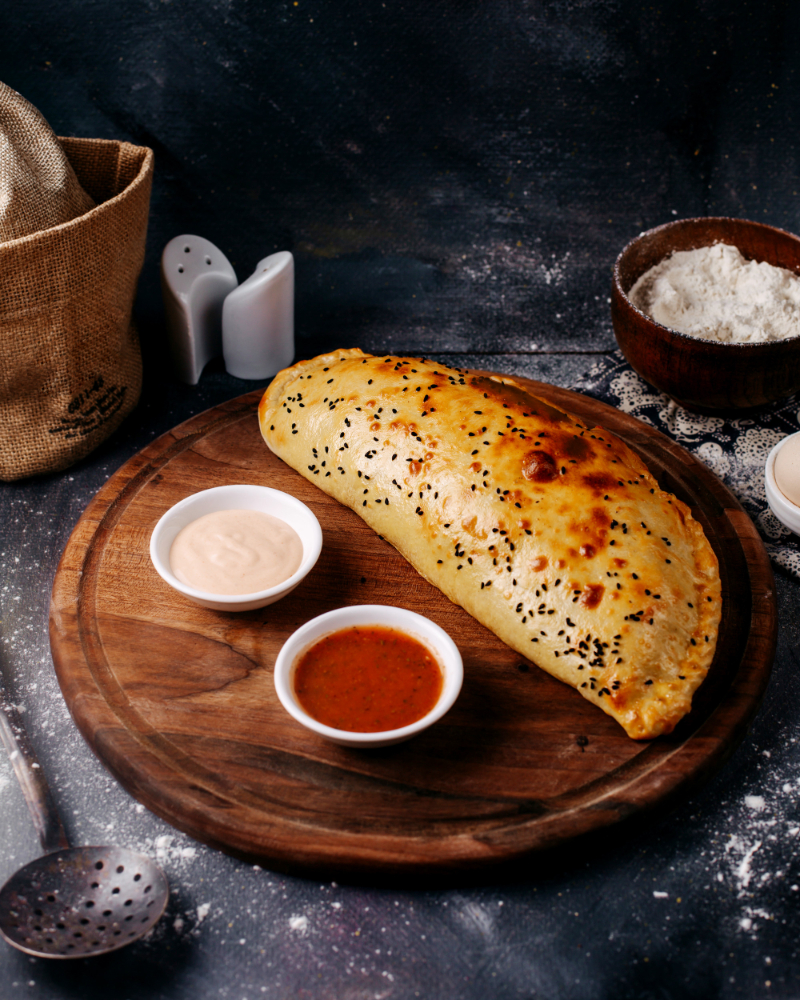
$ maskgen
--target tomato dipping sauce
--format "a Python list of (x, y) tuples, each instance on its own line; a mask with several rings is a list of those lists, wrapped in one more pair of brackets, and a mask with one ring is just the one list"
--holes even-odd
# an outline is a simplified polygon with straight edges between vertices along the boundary
[(344, 629), (321, 638), (300, 656), (294, 669), (294, 692), (302, 708), (317, 721), (336, 729), (352, 732), (382, 732), (401, 728), (422, 718), (435, 706), (442, 692), (443, 676), (438, 661), (424, 644), (405, 633), (389, 627), (365, 625)]

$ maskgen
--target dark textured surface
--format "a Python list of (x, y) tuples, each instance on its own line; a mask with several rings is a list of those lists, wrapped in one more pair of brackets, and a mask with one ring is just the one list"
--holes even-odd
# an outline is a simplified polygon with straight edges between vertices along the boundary
[(127, 139), (154, 147), (157, 160), (148, 269), (141, 287), (145, 314), (160, 320), (156, 260), (166, 240), (182, 232), (199, 232), (228, 254), (242, 280), (265, 253), (287, 248), (297, 255), (298, 326), (309, 347), (331, 342), (429, 351), (445, 336), (450, 349), (491, 351), (608, 349), (612, 341), (606, 304), (610, 268), (619, 249), (637, 232), (677, 216), (732, 214), (798, 230), (794, 111), (800, 86), (795, 70), (800, 9), (790, 2), (672, 2), (654, 7), (625, 0), (459, 4), (299, 0), (267, 5), (241, 1), (75, 0), (67, 4), (30, 0), (0, 13), (3, 78), (39, 107), (59, 133)]
[[(102, 451), (62, 476), (2, 488), (2, 667), (25, 714), (74, 843), (116, 842), (147, 852), (165, 866), (174, 890), (167, 915), (152, 937), (116, 957), (66, 966), (30, 960), (7, 949), (0, 956), (0, 996), (92, 1000), (116, 995), (131, 1000), (227, 997), (455, 997), (729, 997), (761, 995), (770, 980), (770, 995), (792, 997), (800, 965), (797, 906), (800, 877), (794, 851), (800, 825), (798, 803), (797, 630), (795, 619), (800, 587), (779, 577), (780, 649), (765, 704), (747, 741), (713, 782), (670, 815), (616, 838), (600, 841), (586, 858), (557, 857), (505, 885), (423, 892), (372, 890), (292, 879), (257, 870), (192, 842), (138, 806), (92, 756), (68, 716), (53, 674), (46, 633), (49, 589), (57, 558), (78, 515), (111, 470), (153, 436), (198, 409), (238, 393), (245, 385), (224, 375), (206, 376), (197, 390), (175, 388), (171, 401), (146, 405)], [(37, 842), (8, 763), (0, 759), (0, 880), (37, 854)], [(591, 359), (498, 359), (502, 367), (565, 382)], [(477, 359), (457, 356), (456, 363), (474, 364)]]
[[(156, 168), (147, 261), (140, 286), (139, 314), (146, 351), (146, 399), (113, 440), (64, 475), (3, 487), (0, 495), (1, 665), (16, 700), (24, 704), (37, 748), (75, 842), (119, 841), (163, 860), (174, 889), (167, 917), (150, 939), (115, 957), (63, 966), (0, 951), (0, 997), (148, 1000), (331, 998), (672, 998), (795, 997), (800, 976), (797, 843), (800, 836), (797, 584), (778, 578), (780, 633), (775, 673), (752, 734), (716, 780), (673, 813), (579, 859), (564, 857), (505, 886), (423, 892), (351, 888), (278, 877), (200, 847), (137, 807), (95, 760), (70, 721), (53, 676), (46, 635), (50, 582), (70, 529), (98, 486), (140, 446), (194, 412), (254, 387), (213, 370), (193, 389), (175, 384), (166, 368), (157, 257), (168, 239), (184, 231), (207, 236), (229, 255), (241, 280), (274, 249), (293, 250), (297, 263), (298, 357), (333, 345), (417, 351), (569, 385), (613, 342), (608, 306), (611, 266), (621, 247), (640, 230), (682, 216), (728, 213), (799, 231), (796, 135), (799, 6), (790, 2), (675, 2), (644, 6), (628, 0), (449, 4), (302, 0), (273, 4), (226, 0), (81, 0), (64, 4), (29, 0), (0, 10), (0, 72), (63, 133), (125, 139), (154, 147)], [(8, 764), (0, 759), (0, 879), (36, 854), (38, 846)]]

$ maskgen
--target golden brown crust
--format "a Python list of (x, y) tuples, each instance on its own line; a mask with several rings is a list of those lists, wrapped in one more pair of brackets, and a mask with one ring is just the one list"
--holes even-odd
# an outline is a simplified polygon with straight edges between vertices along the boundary
[(690, 709), (693, 694), (706, 675), (715, 651), (721, 599), (717, 560), (701, 528), (682, 501), (662, 491), (639, 457), (612, 433), (583, 425), (578, 419), (535, 396), (509, 378), (471, 373), (421, 359), (366, 355), (356, 348), (320, 356), (278, 373), (258, 406), (261, 431), (269, 447), (296, 470), (353, 510), (401, 552), (421, 574), (520, 653), (571, 686), (618, 721), (633, 738), (648, 738), (669, 732)]

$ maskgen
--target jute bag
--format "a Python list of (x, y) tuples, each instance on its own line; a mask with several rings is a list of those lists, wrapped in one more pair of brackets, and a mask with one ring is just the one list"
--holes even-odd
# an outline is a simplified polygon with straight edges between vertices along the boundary
[(98, 446), (136, 405), (141, 390), (141, 354), (130, 311), (143, 261), (153, 166), (153, 151), (124, 142), (96, 139), (56, 138), (39, 112), (6, 85), (0, 84), (0, 467), (0, 480), (8, 481), (69, 466)]

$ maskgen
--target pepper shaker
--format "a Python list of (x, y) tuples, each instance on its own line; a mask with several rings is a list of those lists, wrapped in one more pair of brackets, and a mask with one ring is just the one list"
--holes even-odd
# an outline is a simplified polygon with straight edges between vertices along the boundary
[(222, 315), (222, 349), (227, 372), (235, 377), (252, 380), (271, 377), (290, 364), (294, 356), (294, 261), (291, 252), (283, 251), (271, 255), (259, 262), (254, 273), (225, 298)]
[(180, 235), (171, 240), (163, 250), (161, 264), (162, 295), (167, 316), (170, 348), (176, 373), (181, 380), (193, 385), (197, 383), (207, 362), (222, 353), (222, 307), (226, 296), (236, 288), (238, 283), (234, 269), (224, 254), (210, 240), (194, 235)]

